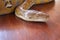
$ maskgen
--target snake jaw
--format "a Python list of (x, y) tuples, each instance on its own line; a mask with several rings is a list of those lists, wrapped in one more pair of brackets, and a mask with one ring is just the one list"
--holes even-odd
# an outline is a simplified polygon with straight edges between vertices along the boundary
[(35, 21), (44, 22), (45, 21), (46, 22), (48, 20), (49, 16), (48, 14), (41, 12), (33, 10), (28, 10), (25, 14), (26, 19), (29, 19), (29, 21)]

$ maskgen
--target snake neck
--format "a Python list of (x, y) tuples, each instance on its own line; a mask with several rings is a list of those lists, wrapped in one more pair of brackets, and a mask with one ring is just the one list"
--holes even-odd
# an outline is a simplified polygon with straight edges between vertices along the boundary
[(20, 8), (25, 9), (23, 10), (28, 10), (31, 6), (35, 4), (34, 1), (35, 0), (26, 0), (22, 5), (21, 3)]

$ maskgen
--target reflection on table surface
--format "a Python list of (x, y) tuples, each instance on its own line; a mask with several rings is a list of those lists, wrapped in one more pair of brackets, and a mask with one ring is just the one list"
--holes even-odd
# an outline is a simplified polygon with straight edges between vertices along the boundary
[(60, 2), (59, 4), (60, 0), (56, 0), (55, 2), (52, 2), (48, 4), (43, 4), (35, 6), (37, 5), (35, 5), (30, 9), (33, 9), (44, 12), (49, 14), (50, 17), (48, 21), (45, 23), (32, 22), (28, 22), (21, 19), (17, 17), (13, 14), (1, 15), (0, 18), (0, 40), (60, 40)]

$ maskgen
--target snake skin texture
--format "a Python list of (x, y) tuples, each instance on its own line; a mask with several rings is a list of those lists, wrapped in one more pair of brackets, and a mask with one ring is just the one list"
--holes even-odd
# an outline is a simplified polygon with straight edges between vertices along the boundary
[[(0, 15), (7, 14), (11, 13), (11, 12), (15, 11), (15, 15), (20, 18), (27, 21), (35, 21), (46, 22), (49, 17), (49, 15), (39, 11), (33, 10), (27, 10), (30, 8), (35, 4), (39, 4), (46, 3), (53, 1), (54, 0), (0, 0)], [(16, 8), (16, 9), (15, 10), (15, 8)]]

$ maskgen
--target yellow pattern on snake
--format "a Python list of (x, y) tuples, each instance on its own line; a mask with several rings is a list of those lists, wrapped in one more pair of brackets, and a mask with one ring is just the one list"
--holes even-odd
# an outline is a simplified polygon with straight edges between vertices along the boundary
[[(4, 1), (0, 0), (0, 15), (10, 13), (14, 11), (15, 10), (15, 15), (20, 18), (26, 21), (30, 21), (41, 22), (46, 22), (48, 20), (49, 16), (49, 15), (39, 11), (33, 10), (28, 10), (29, 8), (35, 4), (38, 4), (45, 3), (53, 1), (54, 0), (2, 0)], [(16, 7), (16, 11), (15, 8), (15, 6)]]

